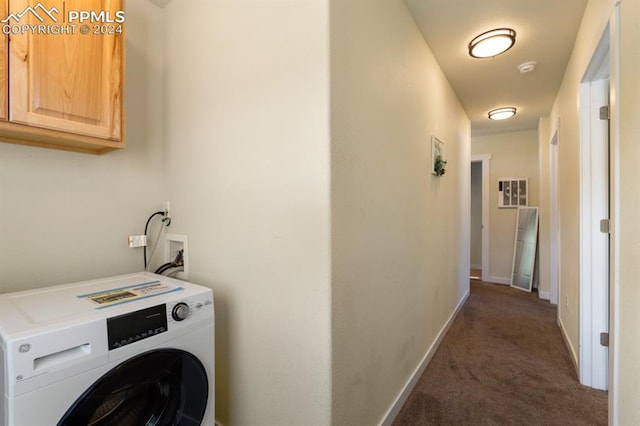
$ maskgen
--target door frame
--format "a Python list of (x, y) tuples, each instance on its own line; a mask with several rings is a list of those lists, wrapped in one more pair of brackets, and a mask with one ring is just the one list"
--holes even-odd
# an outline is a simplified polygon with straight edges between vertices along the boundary
[(489, 277), (491, 276), (489, 272), (490, 258), (490, 212), (489, 208), (490, 188), (490, 184), (491, 154), (471, 155), (471, 163), (478, 162), (482, 163), (482, 275), (481, 277), (482, 281), (486, 282), (490, 281)]
[(584, 83), (581, 88), (581, 130), (580, 232), (580, 381), (583, 385), (602, 390), (607, 390), (608, 350), (600, 345), (599, 334), (608, 332), (609, 266), (609, 236), (599, 230), (599, 220), (609, 218), (608, 135), (606, 135), (608, 125), (595, 117), (598, 108), (608, 102), (608, 78)]
[(549, 153), (550, 175), (550, 217), (549, 234), (550, 248), (549, 252), (550, 288), (550, 303), (558, 306), (558, 319), (563, 306), (559, 302), (560, 274), (561, 255), (560, 244), (561, 235), (560, 230), (559, 182), (559, 122), (550, 142)]
[(611, 184), (609, 175), (610, 165), (610, 151), (609, 122), (599, 118), (598, 109), (604, 105), (609, 105), (609, 90), (611, 71), (611, 26), (608, 22), (581, 82), (579, 96), (580, 124), (580, 297), (580, 346), (579, 369), (580, 381), (583, 385), (602, 390), (609, 390), (609, 349), (600, 345), (600, 333), (609, 333), (609, 311), (611, 262), (610, 237), (608, 233), (602, 233), (599, 224), (601, 219), (611, 220), (610, 209)]

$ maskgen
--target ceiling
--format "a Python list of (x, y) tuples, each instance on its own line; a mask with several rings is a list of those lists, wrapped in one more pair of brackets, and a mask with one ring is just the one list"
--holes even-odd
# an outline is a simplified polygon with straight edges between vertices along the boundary
[[(458, 96), (471, 121), (473, 136), (536, 128), (540, 117), (548, 116), (560, 86), (586, 5), (587, 0), (405, 0), (425, 39)], [(505, 27), (512, 28), (517, 33), (515, 46), (498, 57), (482, 59), (472, 58), (468, 53), (468, 44), (472, 38), (488, 30)], [(501, 121), (490, 121), (487, 116), (489, 110), (504, 106), (513, 106), (519, 109), (515, 117)], [(537, 68), (532, 72), (521, 75), (516, 66), (529, 61), (537, 61)]]

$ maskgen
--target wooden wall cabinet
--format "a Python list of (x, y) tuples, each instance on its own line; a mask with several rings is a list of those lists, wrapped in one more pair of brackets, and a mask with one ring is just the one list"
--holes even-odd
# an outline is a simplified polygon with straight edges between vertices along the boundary
[[(88, 22), (67, 22), (69, 11), (93, 11), (112, 18), (122, 9), (122, 0), (0, 0), (0, 18), (18, 16), (30, 7), (38, 13), (27, 12), (19, 19), (0, 24), (14, 26), (15, 31), (3, 31), (0, 52), (0, 141), (98, 154), (125, 147), (123, 97), (124, 73), (124, 23)], [(18, 26), (26, 25), (49, 25), (66, 26), (68, 34), (41, 34), (31, 31), (17, 31)], [(55, 6), (57, 12), (51, 12), (56, 21), (49, 17), (43, 10), (52, 11)]]

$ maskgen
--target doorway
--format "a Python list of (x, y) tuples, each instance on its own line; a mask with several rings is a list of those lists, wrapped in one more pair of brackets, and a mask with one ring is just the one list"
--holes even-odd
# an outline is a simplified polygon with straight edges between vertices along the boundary
[(471, 267), (470, 276), (474, 276), (483, 281), (487, 282), (490, 275), (490, 257), (489, 250), (490, 244), (489, 188), (491, 163), (491, 154), (484, 154), (480, 155), (472, 155), (471, 160), (471, 200), (470, 204), (471, 230), (471, 243), (470, 251)]
[(470, 278), (473, 280), (481, 280), (482, 274), (482, 162), (471, 162), (471, 186), (470, 215)]

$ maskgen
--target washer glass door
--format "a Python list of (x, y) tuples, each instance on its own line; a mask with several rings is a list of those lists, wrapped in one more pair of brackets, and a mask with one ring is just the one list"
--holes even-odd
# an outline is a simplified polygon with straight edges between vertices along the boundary
[(176, 425), (183, 426), (200, 425), (205, 413), (208, 395), (208, 382), (205, 368), (196, 357), (185, 351), (170, 349), (162, 349), (144, 353), (127, 360), (110, 371), (97, 381), (79, 398), (58, 423), (58, 426), (74, 426), (78, 425), (97, 426), (147, 426)]

